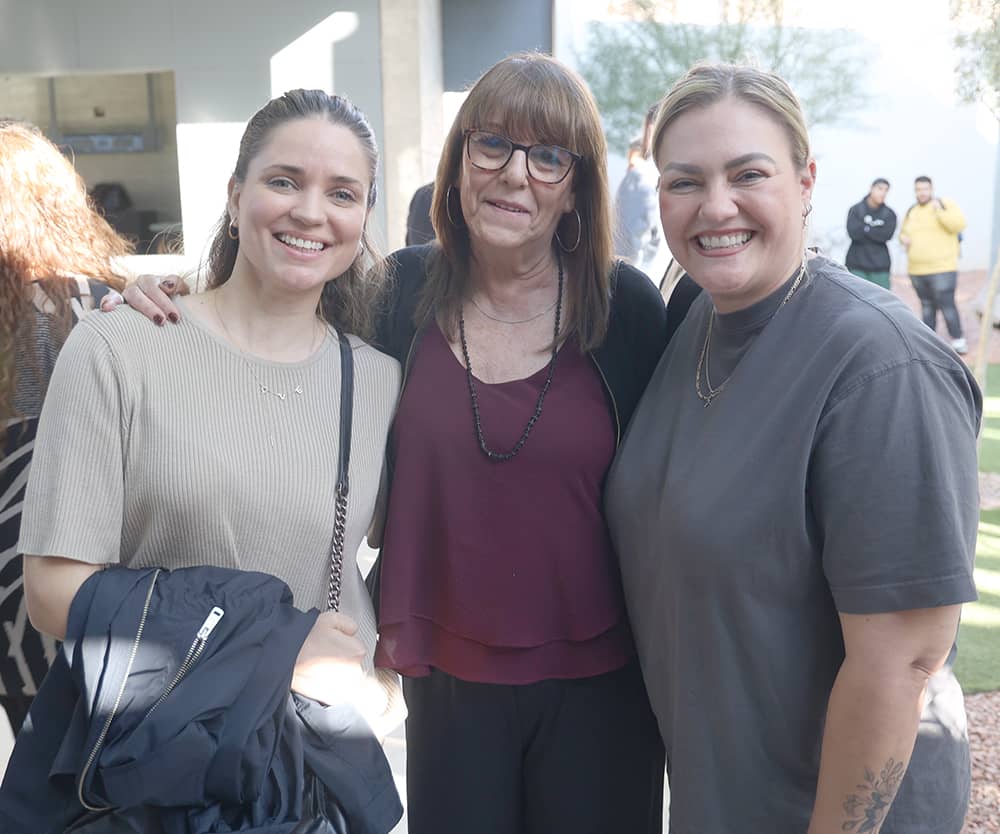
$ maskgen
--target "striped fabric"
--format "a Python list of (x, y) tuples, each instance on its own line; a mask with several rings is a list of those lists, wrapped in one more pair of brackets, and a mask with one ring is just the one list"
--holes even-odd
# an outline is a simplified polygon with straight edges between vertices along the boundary
[(55, 655), (55, 641), (37, 632), (30, 626), (24, 605), (21, 560), (16, 545), (35, 434), (37, 417), (23, 422), (11, 419), (4, 426), (5, 442), (0, 464), (0, 623), (3, 629), (0, 657), (0, 696), (34, 696)]
[(14, 401), (15, 410), (25, 417), (7, 420), (2, 427), (3, 450), (0, 456), (0, 628), (0, 696), (34, 696), (54, 657), (56, 642), (31, 628), (23, 601), (22, 561), (16, 546), (18, 539), (25, 492), (34, 445), (38, 417), (60, 345), (51, 330), (49, 317), (36, 310), (32, 344), (18, 340), (15, 357), (17, 380)]

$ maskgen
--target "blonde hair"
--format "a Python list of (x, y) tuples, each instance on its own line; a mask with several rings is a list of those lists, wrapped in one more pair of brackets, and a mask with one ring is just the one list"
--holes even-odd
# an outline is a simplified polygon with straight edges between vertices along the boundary
[[(596, 103), (582, 78), (566, 65), (545, 54), (528, 52), (512, 55), (495, 64), (474, 84), (459, 111), (445, 141), (436, 176), (431, 216), (437, 238), (436, 257), (430, 258), (427, 283), (417, 313), (418, 321), (433, 311), (453, 336), (468, 276), (471, 247), (467, 228), (462, 221), (460, 198), (455, 185), (459, 179), (467, 129), (496, 125), (513, 138), (531, 137), (532, 141), (562, 146), (580, 156), (572, 171), (575, 206), (580, 218), (579, 244), (573, 252), (560, 253), (572, 280), (566, 281), (567, 305), (563, 333), (574, 333), (582, 350), (592, 350), (604, 340), (610, 309), (610, 284), (613, 261), (610, 196), (606, 170), (607, 147)], [(577, 222), (570, 212), (560, 224), (557, 234), (569, 247), (577, 240)]]
[(652, 151), (658, 169), (662, 165), (659, 157), (661, 141), (666, 130), (676, 119), (688, 110), (707, 107), (727, 97), (732, 97), (760, 107), (768, 113), (784, 128), (789, 139), (792, 160), (800, 168), (807, 167), (811, 154), (805, 118), (801, 105), (786, 81), (776, 74), (745, 65), (718, 63), (702, 63), (694, 66), (674, 84), (661, 100), (653, 133)]

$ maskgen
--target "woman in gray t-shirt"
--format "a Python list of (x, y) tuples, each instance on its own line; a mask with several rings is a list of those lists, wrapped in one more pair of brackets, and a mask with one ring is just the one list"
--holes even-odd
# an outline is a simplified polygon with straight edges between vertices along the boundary
[(852, 277), (839, 265), (820, 257), (807, 261), (803, 252), (816, 170), (799, 104), (780, 77), (745, 67), (703, 65), (693, 69), (665, 96), (653, 134), (661, 216), (669, 249), (703, 290), (661, 359), (609, 476), (606, 503), (643, 670), (671, 765), (671, 831), (681, 834), (817, 834), (836, 831), (958, 834), (968, 801), (969, 765), (961, 692), (949, 668), (962, 603), (976, 598), (972, 572), (978, 509), (975, 441), (981, 413), (981, 394), (961, 360), (887, 291)]

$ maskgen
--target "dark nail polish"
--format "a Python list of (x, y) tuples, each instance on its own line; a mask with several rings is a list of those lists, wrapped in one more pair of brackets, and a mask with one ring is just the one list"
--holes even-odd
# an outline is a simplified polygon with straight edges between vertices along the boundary
[(172, 312), (168, 314), (169, 322), (176, 324), (179, 320), (179, 316), (175, 313)]
[(164, 323), (164, 318), (161, 314), (156, 314), (153, 319), (154, 323), (158, 326), (162, 326)]

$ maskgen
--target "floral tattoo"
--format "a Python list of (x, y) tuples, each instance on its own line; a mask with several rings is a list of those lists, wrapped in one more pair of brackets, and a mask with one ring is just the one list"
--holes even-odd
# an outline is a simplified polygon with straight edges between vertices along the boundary
[(849, 818), (842, 825), (842, 830), (859, 834), (873, 834), (879, 831), (899, 787), (905, 771), (905, 764), (890, 758), (877, 777), (870, 769), (865, 768), (864, 783), (857, 786), (859, 793), (850, 794), (845, 800), (843, 807)]

